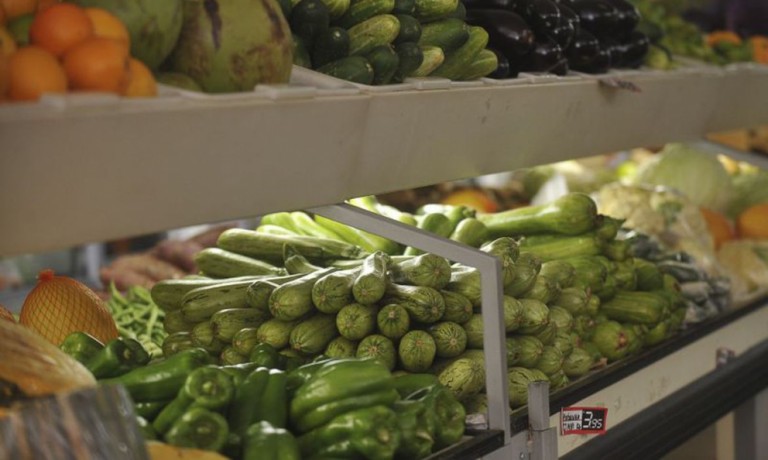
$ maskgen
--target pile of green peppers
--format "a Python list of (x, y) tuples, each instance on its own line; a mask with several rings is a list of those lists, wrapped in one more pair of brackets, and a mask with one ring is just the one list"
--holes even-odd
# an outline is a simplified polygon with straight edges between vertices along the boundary
[(81, 363), (98, 379), (114, 377), (124, 374), (133, 369), (145, 366), (151, 359), (150, 355), (139, 341), (128, 338), (118, 338), (104, 344), (90, 334), (83, 332), (74, 332), (66, 337), (60, 345), (60, 349)]
[(433, 375), (415, 374), (393, 377), (387, 367), (375, 360), (321, 358), (303, 365), (283, 357), (267, 344), (259, 344), (253, 351), (250, 362), (236, 365), (214, 366), (208, 353), (200, 348), (187, 349), (148, 365), (99, 379), (103, 384), (122, 384), (133, 398), (140, 427), (148, 439), (159, 439), (173, 445), (221, 452), (233, 459), (301, 459), (360, 458), (379, 460), (398, 458), (418, 459), (460, 440), (464, 432), (465, 409)]

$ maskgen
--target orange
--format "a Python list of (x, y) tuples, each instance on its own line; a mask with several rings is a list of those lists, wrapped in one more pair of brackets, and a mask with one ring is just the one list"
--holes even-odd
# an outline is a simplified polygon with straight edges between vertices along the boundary
[(480, 190), (468, 188), (455, 191), (449, 194), (448, 196), (441, 200), (441, 203), (451, 205), (463, 205), (471, 207), (480, 212), (489, 213), (496, 212), (498, 208), (497, 203), (484, 192)]
[(4, 27), (0, 26), (0, 53), (7, 57), (14, 53), (17, 49), (16, 43), (14, 39), (8, 30)]
[(9, 83), (8, 96), (10, 100), (37, 100), (44, 93), (64, 93), (67, 89), (67, 79), (64, 71), (56, 57), (44, 49), (36, 46), (29, 46), (19, 50), (10, 56), (8, 74)]
[(750, 239), (768, 239), (768, 203), (762, 203), (750, 207), (739, 215), (736, 222), (738, 234), (743, 238)]
[(130, 36), (128, 30), (122, 21), (117, 17), (108, 11), (100, 8), (86, 8), (85, 11), (94, 26), (94, 36), (108, 38), (119, 40), (124, 40), (130, 47)]
[(37, 10), (38, 12), (43, 10), (60, 2), (60, 0), (39, 0), (38, 6)]
[(722, 244), (735, 238), (735, 232), (729, 220), (722, 214), (702, 207), (700, 210), (703, 217), (713, 238), (716, 250), (720, 248)]
[(38, 13), (32, 23), (30, 29), (30, 39), (32, 44), (41, 46), (60, 58), (70, 49), (93, 35), (94, 29), (92, 22), (83, 9), (76, 5), (65, 3), (58, 3)]
[(0, 5), (3, 9), (7, 20), (10, 20), (22, 15), (32, 13), (37, 10), (38, 0), (0, 0)]
[(65, 70), (72, 89), (112, 92), (122, 94), (127, 87), (130, 80), (130, 57), (127, 45), (115, 40), (98, 37), (92, 37), (77, 45), (65, 55), (63, 61)]
[(134, 58), (130, 58), (130, 81), (128, 86), (125, 91), (124, 95), (128, 97), (153, 97), (157, 95), (157, 84), (153, 75), (149, 69), (140, 61)]

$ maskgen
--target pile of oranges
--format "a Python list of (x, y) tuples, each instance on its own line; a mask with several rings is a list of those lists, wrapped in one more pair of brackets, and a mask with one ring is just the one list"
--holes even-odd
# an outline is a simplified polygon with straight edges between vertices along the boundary
[(142, 62), (130, 56), (130, 38), (127, 28), (118, 18), (106, 10), (98, 8), (84, 8), (68, 3), (60, 3), (56, 0), (0, 0), (0, 100), (21, 101), (36, 101), (45, 93), (64, 93), (70, 91), (94, 91), (114, 93), (125, 97), (149, 97), (157, 95), (157, 85), (151, 72)]

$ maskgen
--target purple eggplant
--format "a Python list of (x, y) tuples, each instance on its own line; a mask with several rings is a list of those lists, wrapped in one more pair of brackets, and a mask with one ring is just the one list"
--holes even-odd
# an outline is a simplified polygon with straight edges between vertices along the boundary
[(618, 11), (618, 21), (614, 32), (614, 36), (619, 39), (622, 40), (628, 39), (630, 35), (638, 25), (640, 18), (640, 14), (637, 8), (631, 3), (626, 0), (609, 0), (610, 4)]
[(568, 60), (569, 67), (574, 70), (583, 71), (582, 69), (587, 68), (594, 58), (600, 51), (600, 44), (597, 38), (588, 31), (582, 29), (577, 32), (571, 45), (566, 51), (566, 56)]
[(626, 46), (615, 39), (609, 38), (599, 40), (601, 48), (607, 51), (608, 55), (610, 59), (610, 67), (621, 67), (621, 63), (624, 55)]
[(561, 13), (557, 4), (551, 0), (530, 0), (527, 4), (523, 16), (537, 34), (537, 36), (546, 34), (560, 24), (561, 20)]
[(567, 48), (570, 44), (575, 36), (576, 30), (571, 22), (563, 18), (561, 18), (560, 24), (556, 27), (548, 31), (545, 35), (556, 42), (563, 49)]
[(553, 41), (548, 39), (538, 41), (529, 53), (522, 59), (521, 68), (523, 71), (536, 72), (542, 72), (553, 73), (554, 69), (558, 68), (562, 61), (566, 61), (561, 48), (558, 44)]
[(573, 5), (574, 11), (579, 15), (580, 21), (580, 26), (599, 38), (606, 38), (611, 37), (618, 25), (619, 21), (619, 14), (617, 9), (606, 0), (578, 0)]
[(483, 27), (489, 33), (489, 46), (505, 55), (511, 64), (529, 52), (533, 46), (535, 38), (533, 32), (526, 22), (517, 14), (509, 11), (489, 9), (481, 9), (479, 10), (468, 10), (466, 22), (472, 25)]
[(514, 78), (518, 76), (516, 71), (513, 76), (509, 61), (505, 55), (498, 51), (491, 48), (487, 48), (491, 51), (496, 55), (498, 61), (498, 65), (495, 71), (488, 75), (488, 78), (501, 79)]
[(573, 27), (574, 31), (578, 31), (580, 27), (580, 19), (577, 13), (570, 7), (561, 3), (558, 5), (561, 13), (561, 21), (570, 23)]
[(621, 67), (634, 68), (638, 68), (644, 63), (645, 57), (648, 52), (650, 45), (650, 40), (646, 35), (638, 31), (633, 31), (627, 40), (623, 42), (623, 51), (620, 63)]
[(467, 10), (478, 9), (496, 9), (510, 11), (516, 11), (519, 6), (520, 0), (464, 0), (463, 2)]

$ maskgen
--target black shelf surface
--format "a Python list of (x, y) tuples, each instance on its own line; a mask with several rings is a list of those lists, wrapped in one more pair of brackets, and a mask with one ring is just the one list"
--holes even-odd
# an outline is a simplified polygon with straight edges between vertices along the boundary
[[(569, 385), (552, 393), (550, 399), (550, 409), (551, 415), (559, 412), (561, 407), (569, 406), (603, 389), (671, 354), (726, 325), (755, 311), (768, 306), (768, 298), (763, 298), (742, 307), (722, 313), (705, 321), (692, 326), (666, 341), (644, 351), (636, 356), (610, 364), (585, 376)], [(512, 432), (516, 433), (528, 429), (528, 416), (527, 407), (522, 407), (511, 411)]]

